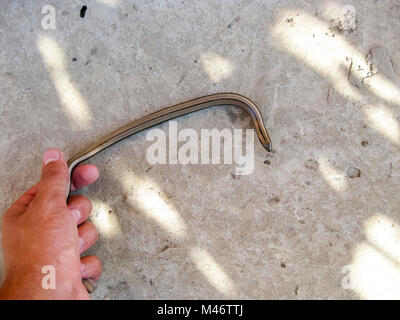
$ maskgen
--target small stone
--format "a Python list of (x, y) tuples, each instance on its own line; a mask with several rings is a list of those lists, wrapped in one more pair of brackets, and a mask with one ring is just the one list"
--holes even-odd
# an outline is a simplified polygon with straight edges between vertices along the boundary
[(88, 6), (82, 6), (80, 12), (80, 17), (83, 18), (84, 18), (86, 13), (87, 7)]
[(73, 57), (75, 58), (72, 58), (72, 61), (75, 62), (77, 61), (77, 58)]
[(264, 164), (269, 165), (272, 163), (268, 160), (266, 160), (265, 159)]
[(272, 198), (268, 199), (268, 203), (272, 205), (272, 204), (276, 204), (280, 202), (280, 198), (277, 196), (273, 196)]
[(231, 173), (232, 178), (235, 180), (240, 180), (241, 176), (242, 175), (238, 175)]
[(362, 146), (367, 146), (369, 144), (367, 140), (366, 142), (365, 140), (361, 142)]
[(317, 170), (319, 166), (318, 162), (316, 160), (312, 159), (308, 159), (305, 163), (305, 167), (308, 169), (313, 170)]
[(360, 169), (353, 167), (349, 167), (346, 172), (347, 177), (352, 178), (360, 177), (361, 173)]
[(337, 22), (337, 27), (339, 31), (347, 33), (350, 33), (357, 29), (357, 23), (356, 14), (355, 10), (353, 6), (344, 6), (342, 9), (342, 13)]

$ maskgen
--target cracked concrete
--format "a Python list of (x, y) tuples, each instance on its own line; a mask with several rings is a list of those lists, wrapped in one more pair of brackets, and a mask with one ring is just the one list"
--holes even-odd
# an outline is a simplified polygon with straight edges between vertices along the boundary
[[(99, 256), (104, 263), (104, 273), (93, 295), (95, 299), (160, 299), (189, 298), (318, 299), (399, 298), (400, 287), (399, 252), (400, 240), (399, 217), (400, 75), (400, 5), (395, 1), (248, 1), (121, 1), (3, 1), (0, 5), (0, 91), (0, 208), (2, 213), (25, 190), (39, 179), (41, 154), (48, 147), (58, 147), (70, 156), (107, 133), (136, 118), (170, 105), (215, 92), (238, 92), (253, 99), (261, 109), (275, 149), (269, 154), (255, 141), (255, 169), (253, 174), (234, 179), (234, 165), (149, 165), (146, 159), (146, 133), (140, 133), (108, 149), (89, 161), (99, 167), (101, 174), (99, 182), (79, 192), (93, 201), (92, 221), (99, 227), (100, 239), (90, 252)], [(192, 128), (199, 132), (203, 128), (251, 128), (251, 122), (239, 112), (227, 108), (203, 111), (178, 119), (178, 128)], [(44, 30), (41, 25), (43, 5), (54, 5), (56, 12), (56, 29)], [(84, 17), (79, 17), (82, 4), (88, 6)], [(348, 14), (349, 5), (356, 15)], [(158, 127), (167, 131), (167, 123)]]

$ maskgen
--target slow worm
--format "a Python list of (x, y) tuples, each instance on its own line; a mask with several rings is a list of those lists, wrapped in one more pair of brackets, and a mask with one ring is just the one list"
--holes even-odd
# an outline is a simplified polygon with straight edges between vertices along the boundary
[[(263, 119), (260, 111), (256, 104), (246, 97), (235, 93), (218, 93), (201, 97), (185, 102), (165, 108), (133, 121), (107, 135), (81, 152), (72, 157), (68, 160), (69, 180), (71, 180), (72, 171), (78, 164), (90, 158), (110, 146), (138, 132), (172, 119), (200, 110), (211, 107), (225, 105), (232, 105), (244, 109), (250, 117), (252, 121), (259, 139), (263, 147), (270, 152), (272, 148), (271, 140), (265, 127)], [(87, 279), (83, 279), (83, 283), (89, 292), (93, 292), (93, 285)], [(67, 191), (67, 198), (70, 192), (70, 181)]]

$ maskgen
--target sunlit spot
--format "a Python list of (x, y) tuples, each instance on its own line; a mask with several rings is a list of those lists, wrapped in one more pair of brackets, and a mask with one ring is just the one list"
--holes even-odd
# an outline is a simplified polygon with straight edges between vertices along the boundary
[(371, 91), (376, 95), (394, 104), (400, 105), (400, 92), (397, 86), (390, 81), (384, 78), (380, 73), (368, 79), (365, 81), (367, 88)]
[[(283, 19), (273, 28), (273, 34), (276, 39), (278, 44), (295, 56), (302, 62), (304, 62), (320, 73), (330, 78), (335, 88), (344, 95), (348, 95), (354, 98), (360, 98), (360, 96), (350, 85), (346, 77), (346, 71), (342, 70), (346, 61), (346, 57), (351, 57), (356, 53), (349, 48), (343, 39), (338, 36), (334, 38), (326, 36), (329, 27), (327, 24), (308, 14), (303, 12), (297, 16), (298, 12), (284, 11), (284, 17), (293, 17), (293, 24), (287, 23), (287, 20)], [(362, 57), (357, 54), (354, 58), (353, 64), (362, 63)]]
[(356, 248), (350, 270), (350, 288), (356, 292), (362, 299), (400, 299), (400, 270), (399, 265), (386, 257), (385, 255), (369, 244), (363, 243)]
[(39, 36), (37, 43), (38, 47), (51, 78), (56, 88), (61, 104), (66, 112), (68, 117), (75, 123), (76, 127), (73, 129), (86, 130), (90, 122), (90, 115), (89, 108), (86, 102), (74, 85), (65, 67), (65, 57), (63, 51), (53, 39), (45, 36)]
[(388, 256), (400, 263), (400, 229), (399, 225), (389, 218), (383, 215), (378, 214), (372, 217), (364, 224), (365, 232), (368, 242), (384, 252)]
[(204, 68), (213, 82), (218, 82), (227, 78), (231, 76), (233, 70), (233, 66), (231, 62), (227, 59), (215, 53), (208, 52), (201, 55), (201, 60)]
[(222, 268), (207, 251), (201, 248), (196, 247), (191, 250), (191, 256), (196, 266), (203, 274), (212, 286), (221, 293), (226, 296), (232, 297), (232, 296), (236, 295), (235, 287), (233, 282)]
[(338, 3), (331, 1), (324, 1), (323, 6), (324, 10), (323, 10), (321, 15), (327, 20), (333, 19), (334, 17), (338, 17), (342, 11), (342, 8), (344, 7), (339, 6)]
[(380, 107), (370, 107), (365, 109), (365, 112), (370, 123), (373, 128), (382, 134), (395, 144), (399, 144), (400, 133), (399, 132), (399, 125), (397, 121), (389, 110), (382, 106)]
[(332, 31), (329, 25), (315, 17), (303, 12), (296, 11), (283, 11), (283, 19), (274, 26), (272, 33), (279, 47), (297, 57), (300, 61), (305, 63), (321, 74), (329, 78), (336, 90), (343, 95), (359, 101), (362, 97), (357, 88), (363, 86), (371, 91), (379, 97), (389, 102), (400, 105), (400, 90), (382, 75), (371, 71), (370, 64), (366, 59), (364, 55), (359, 53), (356, 49), (347, 42), (345, 37), (337, 32)]
[(105, 236), (107, 238), (111, 238), (121, 233), (121, 228), (117, 217), (115, 213), (110, 206), (103, 202), (95, 199), (92, 203), (92, 209), (91, 220), (96, 227), (98, 231), (101, 236)]
[(108, 6), (114, 8), (118, 7), (120, 4), (120, 0), (96, 0), (100, 3)]
[(127, 192), (127, 200), (129, 204), (145, 213), (148, 217), (156, 221), (162, 228), (180, 238), (184, 237), (186, 234), (186, 227), (182, 218), (174, 207), (168, 200), (165, 194), (160, 189), (157, 183), (148, 178), (143, 179), (129, 172), (122, 177), (122, 182)]
[(336, 191), (342, 191), (346, 190), (347, 186), (345, 175), (341, 173), (331, 165), (327, 159), (323, 157), (320, 157), (319, 161), (319, 169), (323, 177), (332, 188)]

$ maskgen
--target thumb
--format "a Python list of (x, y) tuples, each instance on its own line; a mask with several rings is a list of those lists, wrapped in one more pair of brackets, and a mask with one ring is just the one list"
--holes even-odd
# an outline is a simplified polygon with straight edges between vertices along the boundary
[(61, 151), (57, 149), (49, 149), (45, 151), (43, 157), (43, 161), (42, 174), (38, 189), (38, 196), (41, 198), (43, 195), (46, 199), (48, 196), (51, 200), (55, 198), (62, 198), (64, 203), (66, 203), (66, 191), (68, 186), (69, 178), (68, 169), (67, 164), (63, 155)]

